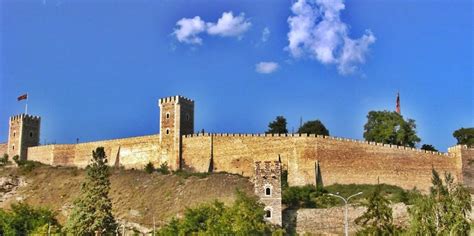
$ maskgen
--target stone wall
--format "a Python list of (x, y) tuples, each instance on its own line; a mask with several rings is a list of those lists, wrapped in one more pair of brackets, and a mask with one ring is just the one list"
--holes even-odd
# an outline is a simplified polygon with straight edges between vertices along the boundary
[(450, 153), (458, 158), (462, 159), (462, 181), (464, 185), (468, 187), (471, 191), (472, 192), (474, 192), (474, 148), (469, 148), (465, 145), (458, 145), (448, 149), (449, 153)]
[[(335, 208), (321, 209), (299, 209), (296, 214), (296, 233), (303, 235), (309, 233), (317, 235), (322, 234), (335, 234), (342, 235), (344, 231), (344, 207), (333, 207)], [(407, 206), (402, 203), (392, 205), (394, 223), (399, 226), (405, 226), (408, 221), (409, 216), (408, 215)], [(354, 234), (359, 228), (353, 221), (360, 216), (366, 211), (366, 207), (359, 207), (349, 206), (348, 212), (349, 232), (350, 234)]]
[(104, 147), (108, 160), (109, 165), (122, 166), (126, 168), (131, 168), (142, 169), (149, 161), (157, 165), (162, 163), (159, 155), (160, 151), (159, 140), (159, 135), (144, 136), (128, 138), (102, 141), (75, 144), (50, 145), (34, 147), (28, 149), (28, 159), (41, 162), (47, 164), (56, 165), (84, 167), (89, 163), (92, 158), (92, 151), (99, 147)]
[(258, 161), (274, 161), (280, 159), (284, 169), (288, 170), (288, 180), (291, 185), (315, 184), (315, 162), (319, 160), (323, 183), (327, 185), (336, 183), (347, 184), (352, 183), (365, 184), (387, 183), (409, 189), (416, 187), (426, 191), (431, 185), (431, 171), (432, 167), (441, 172), (451, 172), (457, 181), (461, 179), (462, 162), (459, 156), (445, 153), (431, 152), (410, 148), (353, 140), (330, 137), (301, 135), (274, 135), (208, 134), (200, 134), (198, 135), (187, 135), (183, 138), (182, 153), (185, 168), (203, 172), (209, 169), (211, 155), (213, 159), (213, 170), (241, 174), (245, 176), (253, 176), (253, 162)]
[(3, 157), (4, 154), (7, 154), (8, 150), (8, 143), (0, 143), (0, 157)]

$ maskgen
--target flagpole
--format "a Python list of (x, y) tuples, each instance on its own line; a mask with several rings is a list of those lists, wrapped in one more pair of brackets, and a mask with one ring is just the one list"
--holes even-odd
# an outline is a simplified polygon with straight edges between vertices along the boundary
[(26, 93), (27, 95), (25, 105), (25, 114), (27, 114), (27, 113), (28, 105), (27, 107), (28, 103), (28, 93)]

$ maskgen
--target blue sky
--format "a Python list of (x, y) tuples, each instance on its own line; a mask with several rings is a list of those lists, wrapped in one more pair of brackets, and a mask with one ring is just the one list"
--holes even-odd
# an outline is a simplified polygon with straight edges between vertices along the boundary
[(41, 142), (73, 143), (77, 139), (88, 141), (158, 133), (158, 113), (157, 100), (161, 97), (179, 94), (196, 100), (195, 129), (216, 132), (260, 133), (265, 131), (269, 121), (282, 114), (289, 120), (288, 129), (297, 129), (300, 117), (304, 120), (320, 119), (334, 136), (362, 139), (367, 113), (371, 110), (394, 110), (397, 90), (401, 95), (401, 106), (403, 117), (415, 119), (421, 142), (431, 144), (443, 151), (456, 142), (451, 133), (459, 127), (474, 127), (473, 58), (473, 1), (331, 1), (327, 2), (299, 1), (196, 1), (192, 0), (82, 1), (52, 0), (24, 1), (0, 0), (0, 142), (7, 140), (9, 116), (24, 111), (24, 102), (17, 102), (15, 98), (25, 92), (29, 93), (29, 113), (42, 116)]

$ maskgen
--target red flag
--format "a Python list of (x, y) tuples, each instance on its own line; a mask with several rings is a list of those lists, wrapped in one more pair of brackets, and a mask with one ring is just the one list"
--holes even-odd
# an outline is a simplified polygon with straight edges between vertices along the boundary
[(396, 106), (396, 112), (399, 114), (401, 114), (400, 107), (400, 98), (399, 93), (397, 93)]
[(26, 100), (28, 95), (26, 94), (24, 94), (20, 96), (17, 98), (17, 101)]

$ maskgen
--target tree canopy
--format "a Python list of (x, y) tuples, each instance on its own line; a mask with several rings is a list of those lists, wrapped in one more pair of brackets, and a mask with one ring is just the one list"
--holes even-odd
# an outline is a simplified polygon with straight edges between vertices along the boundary
[(277, 116), (275, 120), (269, 123), (268, 127), (270, 128), (265, 132), (268, 134), (288, 133), (287, 126), (286, 128), (287, 124), (286, 118), (285, 118), (282, 116)]
[(434, 151), (436, 152), (438, 151), (433, 145), (427, 144), (423, 144), (421, 147), (422, 150), (430, 151)]
[(60, 226), (56, 218), (56, 214), (50, 210), (46, 208), (40, 208), (33, 207), (25, 203), (21, 203), (17, 204), (11, 204), (11, 210), (7, 211), (3, 209), (0, 209), (0, 235), (45, 235), (43, 234), (36, 234), (39, 232), (45, 232), (41, 230), (48, 227), (49, 224), (50, 232), (54, 233), (58, 231)]
[(66, 228), (68, 232), (80, 235), (92, 235), (97, 231), (101, 233), (113, 233), (116, 229), (116, 223), (112, 213), (112, 203), (108, 195), (110, 190), (109, 169), (104, 149), (103, 147), (98, 147), (92, 154), (93, 157), (91, 162), (86, 168), (86, 178), (82, 185), (80, 194), (74, 203), (74, 207), (70, 216), (67, 221)]
[(457, 140), (457, 144), (463, 145), (467, 145), (471, 147), (474, 146), (474, 128), (461, 128), (455, 131), (454, 131), (453, 135)]
[(320, 120), (315, 120), (311, 121), (308, 121), (303, 124), (298, 130), (298, 133), (303, 133), (312, 134), (329, 136), (329, 131)]
[(430, 190), (430, 194), (426, 196), (421, 196), (416, 200), (414, 205), (409, 208), (410, 220), (410, 234), (415, 235), (468, 235), (470, 228), (471, 197), (469, 191), (459, 183), (455, 185), (453, 177), (449, 173), (445, 173), (444, 182), (437, 172), (433, 169), (432, 186)]
[(210, 203), (202, 204), (195, 208), (191, 208), (186, 210), (182, 219), (172, 219), (170, 223), (165, 226), (158, 231), (158, 235), (267, 235), (276, 229), (264, 221), (264, 213), (263, 204), (259, 203), (256, 197), (247, 196), (243, 193), (238, 191), (236, 200), (232, 206), (227, 207), (222, 202), (216, 201)]
[(412, 119), (404, 120), (402, 116), (396, 112), (386, 111), (370, 111), (367, 116), (367, 122), (364, 127), (364, 138), (368, 141), (378, 142), (397, 145), (404, 146), (414, 147), (421, 140), (416, 134), (416, 127), (415, 120)]

